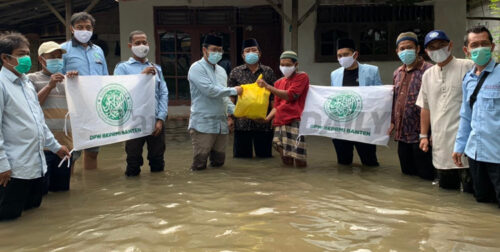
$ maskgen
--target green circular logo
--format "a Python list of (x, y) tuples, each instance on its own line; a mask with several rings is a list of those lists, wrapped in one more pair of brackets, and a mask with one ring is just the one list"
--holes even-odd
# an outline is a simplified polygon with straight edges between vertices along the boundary
[(129, 94), (128, 90), (121, 85), (113, 83), (105, 86), (100, 90), (97, 96), (96, 103), (96, 107), (97, 113), (102, 120), (106, 123), (113, 126), (118, 126), (122, 125), (130, 118), (131, 112), (132, 107), (133, 107), (131, 95)]
[(347, 122), (357, 118), (361, 111), (363, 106), (362, 97), (358, 93), (351, 91), (344, 91), (340, 93), (329, 97), (328, 97), (324, 104), (324, 110), (330, 119), (341, 122)]

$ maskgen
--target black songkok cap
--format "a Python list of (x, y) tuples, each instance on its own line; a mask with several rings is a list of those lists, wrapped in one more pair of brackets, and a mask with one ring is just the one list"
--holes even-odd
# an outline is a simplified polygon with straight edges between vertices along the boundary
[(337, 42), (337, 50), (339, 50), (345, 48), (349, 48), (355, 50), (356, 50), (355, 43), (352, 39), (345, 38), (343, 39), (338, 39)]
[(244, 40), (242, 46), (243, 49), (250, 47), (259, 47), (259, 45), (256, 39), (254, 38), (249, 38), (251, 39)]
[(210, 35), (206, 35), (203, 43), (209, 45), (219, 46), (222, 47), (222, 38), (218, 36), (212, 35), (208, 34)]

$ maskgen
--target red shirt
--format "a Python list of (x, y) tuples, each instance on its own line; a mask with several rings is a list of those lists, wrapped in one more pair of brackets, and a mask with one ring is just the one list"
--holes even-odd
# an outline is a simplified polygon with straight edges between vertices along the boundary
[(273, 126), (280, 126), (289, 124), (295, 121), (300, 121), (301, 115), (303, 111), (308, 90), (309, 86), (309, 78), (307, 74), (303, 72), (299, 72), (294, 74), (288, 78), (284, 77), (275, 82), (274, 87), (278, 89), (285, 90), (288, 92), (289, 101), (282, 99), (275, 95), (274, 102), (274, 108), (276, 108), (276, 112), (273, 123)]

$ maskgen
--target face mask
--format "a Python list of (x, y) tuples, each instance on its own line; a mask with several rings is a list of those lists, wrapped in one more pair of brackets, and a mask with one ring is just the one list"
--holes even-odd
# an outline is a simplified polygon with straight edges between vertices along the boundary
[(149, 46), (145, 45), (141, 45), (137, 46), (132, 46), (132, 49), (131, 49), (134, 55), (142, 59), (146, 57), (149, 51)]
[(428, 51), (428, 54), (432, 61), (436, 62), (437, 63), (441, 63), (445, 61), (449, 57), (451, 53), (448, 46), (446, 46), (442, 48), (437, 50), (432, 51)]
[(471, 57), (472, 60), (479, 66), (483, 66), (487, 64), (490, 61), (491, 57), (491, 48), (489, 47), (478, 47), (480, 48), (476, 48), (470, 51)]
[(398, 55), (400, 59), (403, 63), (403, 64), (408, 65), (412, 64), (416, 59), (416, 51), (413, 49), (407, 49), (398, 53)]
[(209, 52), (208, 61), (212, 64), (214, 65), (218, 63), (222, 58), (222, 53), (220, 52)]
[(93, 34), (93, 32), (92, 31), (82, 30), (74, 30), (74, 36), (79, 42), (84, 44), (88, 42), (92, 36)]
[(259, 55), (257, 53), (249, 52), (251, 53), (246, 53), (245, 56), (245, 62), (248, 64), (252, 65), (258, 62), (259, 58)]
[(63, 64), (63, 59), (46, 59), (46, 67), (49, 72), (53, 74), (55, 73), (62, 72)]
[(31, 58), (27, 55), (21, 57), (17, 57), (10, 55), (12, 57), (16, 58), (18, 63), (18, 65), (13, 68), (20, 74), (23, 74), (28, 73), (32, 65)]
[(290, 76), (294, 73), (296, 68), (294, 67), (296, 66), (280, 66), (280, 69), (284, 76), (288, 78)]
[(354, 55), (350, 55), (352, 56), (340, 57), (342, 58), (338, 59), (341, 66), (345, 68), (347, 68), (351, 67), (354, 63), (355, 62)]

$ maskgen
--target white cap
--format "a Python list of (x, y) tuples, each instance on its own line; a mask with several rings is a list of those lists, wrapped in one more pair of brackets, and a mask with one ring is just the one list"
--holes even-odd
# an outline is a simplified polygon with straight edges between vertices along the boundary
[(42, 54), (49, 53), (53, 52), (57, 50), (61, 50), (64, 55), (66, 52), (66, 50), (62, 49), (60, 45), (57, 43), (53, 41), (49, 41), (41, 44), (38, 50), (38, 55), (41, 56)]

